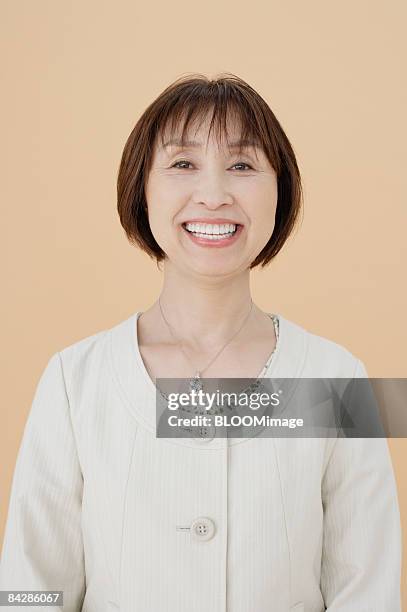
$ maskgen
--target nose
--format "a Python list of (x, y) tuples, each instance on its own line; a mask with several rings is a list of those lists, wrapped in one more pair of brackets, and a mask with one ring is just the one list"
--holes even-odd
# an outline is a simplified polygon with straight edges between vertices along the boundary
[(209, 209), (215, 209), (225, 204), (233, 204), (233, 197), (229, 190), (228, 191), (227, 179), (221, 172), (212, 170), (201, 174), (198, 185), (194, 191), (193, 198), (194, 203), (199, 204), (204, 204)]

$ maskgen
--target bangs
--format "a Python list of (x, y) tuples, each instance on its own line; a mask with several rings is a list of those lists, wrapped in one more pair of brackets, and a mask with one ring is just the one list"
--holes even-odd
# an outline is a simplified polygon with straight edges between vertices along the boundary
[[(189, 142), (209, 116), (210, 120), (206, 146), (212, 133), (219, 148), (225, 147), (231, 152), (238, 151), (240, 155), (246, 148), (252, 148), (257, 158), (257, 149), (263, 150), (276, 172), (280, 170), (281, 164), (278, 153), (278, 148), (269, 144), (272, 139), (260, 107), (254, 108), (254, 100), (249, 99), (230, 78), (228, 81), (208, 82), (197, 80), (195, 86), (191, 87), (190, 80), (185, 90), (178, 84), (176, 99), (172, 96), (165, 100), (156, 121), (157, 130), (156, 136), (160, 146), (165, 149), (171, 144), (183, 147), (187, 147)], [(230, 136), (230, 130), (232, 124), (234, 137), (232, 142)]]

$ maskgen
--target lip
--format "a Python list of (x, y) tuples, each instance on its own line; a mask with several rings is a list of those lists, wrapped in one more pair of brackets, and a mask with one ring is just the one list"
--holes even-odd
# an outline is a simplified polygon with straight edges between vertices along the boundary
[(182, 222), (182, 226), (183, 225), (187, 223), (197, 223), (218, 224), (226, 224), (228, 223), (236, 225), (243, 225), (243, 224), (231, 219), (223, 218), (207, 218), (200, 217), (196, 218), (192, 218)]
[(226, 248), (234, 244), (238, 240), (240, 236), (243, 231), (243, 224), (237, 224), (236, 230), (232, 237), (213, 240), (208, 238), (203, 238), (195, 236), (184, 227), (184, 224), (181, 224), (182, 230), (186, 234), (187, 234), (192, 243), (198, 246), (210, 248)]

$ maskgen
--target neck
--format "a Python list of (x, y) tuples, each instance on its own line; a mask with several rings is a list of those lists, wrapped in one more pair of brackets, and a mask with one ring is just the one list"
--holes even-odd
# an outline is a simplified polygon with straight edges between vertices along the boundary
[[(201, 275), (197, 278), (185, 277), (169, 265), (165, 271), (163, 285), (159, 298), (164, 316), (171, 327), (175, 335), (192, 343), (217, 346), (231, 337), (244, 322), (244, 326), (238, 336), (240, 340), (244, 332), (253, 328), (258, 318), (262, 313), (251, 301), (249, 270), (228, 277), (205, 276)], [(149, 309), (154, 316), (162, 319), (159, 300)], [(167, 326), (163, 320), (162, 325)]]

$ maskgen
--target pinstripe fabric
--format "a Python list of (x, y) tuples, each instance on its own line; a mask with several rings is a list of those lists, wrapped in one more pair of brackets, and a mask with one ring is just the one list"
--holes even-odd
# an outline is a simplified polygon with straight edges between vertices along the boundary
[[(400, 612), (401, 534), (396, 487), (386, 440), (281, 438), (220, 439), (204, 443), (188, 439), (169, 440), (155, 438), (155, 390), (140, 359), (136, 343), (136, 312), (131, 317), (59, 351), (50, 358), (39, 381), (23, 435), (14, 474), (0, 568), (0, 588), (10, 590), (64, 590), (64, 612), (300, 612)], [(279, 344), (268, 371), (269, 377), (367, 377), (363, 364), (344, 347), (308, 332), (279, 314), (280, 330)], [(197, 517), (209, 517), (215, 526), (215, 534), (209, 541), (194, 540), (188, 528)]]

